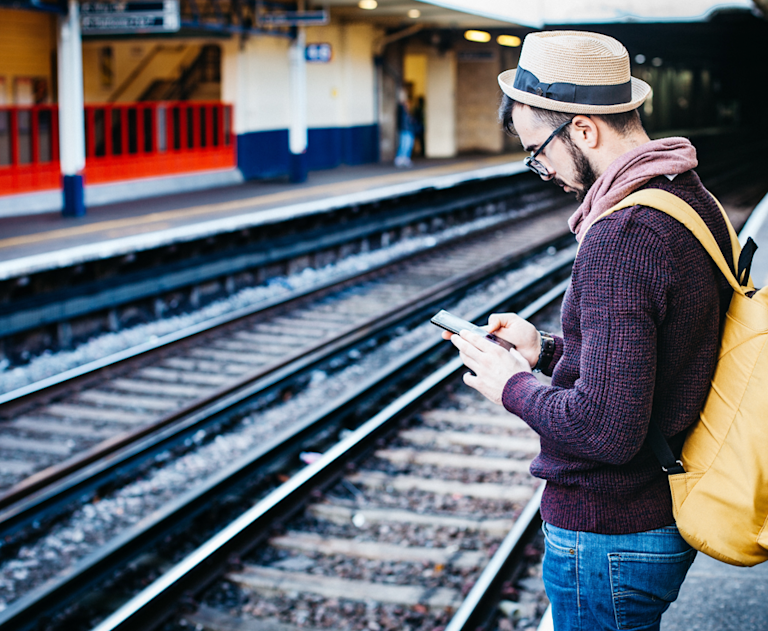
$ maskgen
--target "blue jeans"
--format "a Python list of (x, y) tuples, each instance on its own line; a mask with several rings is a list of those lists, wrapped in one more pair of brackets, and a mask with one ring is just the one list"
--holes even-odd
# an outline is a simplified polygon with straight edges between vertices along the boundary
[(545, 536), (545, 554), (543, 564), (543, 578), (552, 609), (555, 631), (587, 631), (610, 630), (633, 631), (659, 631), (662, 614), (677, 597), (678, 591), (697, 552), (683, 540), (675, 526), (626, 535), (606, 535), (566, 530), (545, 523), (543, 529)]
[(399, 135), (399, 145), (396, 157), (398, 159), (406, 162), (410, 162), (414, 143), (414, 134), (410, 131), (402, 131)]

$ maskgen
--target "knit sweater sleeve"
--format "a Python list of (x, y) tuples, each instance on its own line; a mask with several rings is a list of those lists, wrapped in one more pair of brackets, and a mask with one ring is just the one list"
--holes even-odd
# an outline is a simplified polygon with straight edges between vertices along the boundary
[(561, 451), (593, 461), (617, 465), (628, 462), (642, 446), (647, 432), (652, 406), (656, 369), (657, 328), (665, 316), (667, 295), (672, 281), (668, 253), (660, 236), (644, 225), (632, 221), (631, 214), (625, 212), (594, 224), (584, 240), (572, 273), (572, 297), (579, 311), (581, 340), (580, 355), (572, 362), (579, 367), (573, 386), (566, 388), (541, 385), (530, 373), (517, 373), (507, 382), (501, 399), (505, 407), (522, 418), (544, 439), (553, 441)]

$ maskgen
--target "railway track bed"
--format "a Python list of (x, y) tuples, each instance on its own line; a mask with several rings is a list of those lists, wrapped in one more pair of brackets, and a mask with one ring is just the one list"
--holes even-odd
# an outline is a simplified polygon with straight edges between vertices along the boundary
[(270, 534), (266, 545), (241, 560), (226, 573), (225, 581), (205, 595), (197, 612), (182, 617), (191, 624), (218, 631), (275, 622), (295, 628), (378, 629), (434, 629), (446, 625), (535, 492), (539, 483), (526, 472), (531, 459), (538, 451), (538, 438), (521, 420), (470, 393), (459, 383), (435, 407), (411, 419), (383, 449), (378, 449), (319, 497), (314, 497), (301, 514)]

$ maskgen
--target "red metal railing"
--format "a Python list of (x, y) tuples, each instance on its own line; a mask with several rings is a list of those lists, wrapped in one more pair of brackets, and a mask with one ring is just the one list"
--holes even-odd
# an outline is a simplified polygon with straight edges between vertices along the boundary
[(234, 167), (236, 163), (235, 137), (232, 133), (232, 106), (217, 102), (148, 102), (125, 104), (91, 105), (85, 106), (86, 168), (86, 183), (91, 184), (154, 176), (186, 173), (212, 169)]
[(39, 190), (56, 189), (61, 187), (61, 177), (59, 161), (59, 151), (58, 108), (54, 105), (0, 107), (0, 195), (5, 195)]
[[(235, 136), (232, 132), (232, 106), (219, 102), (149, 102), (125, 104), (87, 105), (85, 111), (86, 166), (84, 171), (86, 184), (113, 182), (146, 177), (188, 173), (236, 166)], [(58, 107), (54, 104), (26, 107), (0, 107), (0, 195), (61, 188), (59, 153)]]

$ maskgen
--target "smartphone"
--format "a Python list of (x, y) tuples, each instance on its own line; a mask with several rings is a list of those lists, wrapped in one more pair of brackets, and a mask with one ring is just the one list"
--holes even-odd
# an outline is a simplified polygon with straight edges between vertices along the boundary
[(431, 322), (440, 327), (453, 333), (457, 334), (462, 330), (468, 330), (483, 336), (502, 347), (508, 350), (516, 347), (511, 343), (502, 339), (480, 327), (454, 315), (444, 310), (440, 310), (436, 315), (431, 318)]

